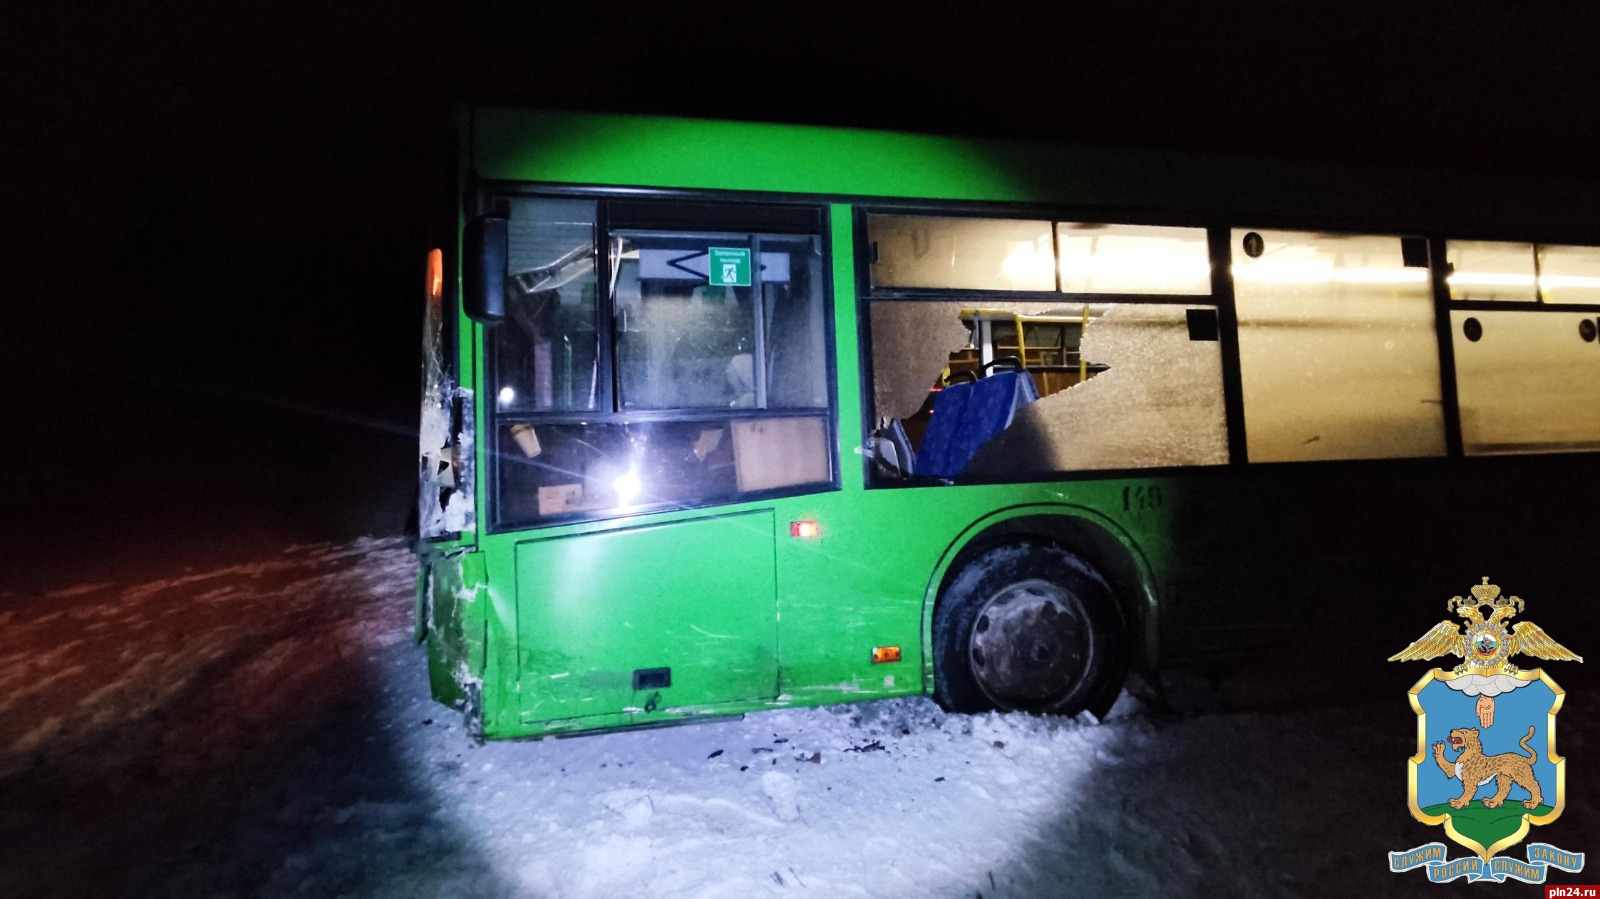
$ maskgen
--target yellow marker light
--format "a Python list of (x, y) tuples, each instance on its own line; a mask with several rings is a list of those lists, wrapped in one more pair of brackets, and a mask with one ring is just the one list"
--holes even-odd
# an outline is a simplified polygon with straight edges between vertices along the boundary
[(881, 664), (901, 661), (902, 655), (900, 646), (883, 646), (881, 647), (874, 647), (872, 651), (872, 664)]
[(820, 536), (820, 526), (817, 520), (800, 520), (791, 522), (790, 529), (791, 537), (806, 539), (813, 539)]
[(426, 274), (426, 286), (427, 295), (431, 298), (438, 298), (442, 296), (443, 274), (442, 251), (435, 247), (427, 253)]

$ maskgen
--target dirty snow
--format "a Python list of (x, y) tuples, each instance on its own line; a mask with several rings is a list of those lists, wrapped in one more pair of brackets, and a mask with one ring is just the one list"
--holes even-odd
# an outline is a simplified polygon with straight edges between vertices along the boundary
[[(634, 896), (1310, 896), (1402, 893), (1439, 896), (1476, 888), (1389, 873), (1384, 855), (1438, 838), (1405, 812), (1404, 757), (1414, 750), (1414, 721), (1403, 694), (1421, 670), (1373, 665), (1381, 691), (1347, 678), (1315, 688), (1270, 670), (1167, 676), (1163, 690), (1126, 694), (1104, 723), (1012, 715), (950, 716), (922, 698), (773, 712), (683, 727), (532, 742), (475, 744), (456, 713), (428, 700), (423, 651), (409, 640), (415, 564), (401, 540), (371, 539), (264, 550), (248, 564), (138, 578), (114, 571), (83, 571), (83, 583), (0, 597), (0, 898), (93, 895), (583, 897)], [(1596, 832), (1593, 703), (1575, 690), (1563, 715), (1562, 747), (1572, 759), (1566, 815), (1535, 836), (1583, 852)], [(1506, 895), (1543, 895), (1538, 888), (1516, 884), (1491, 888)], [(1593, 882), (1588, 875), (1553, 875), (1555, 882)]]

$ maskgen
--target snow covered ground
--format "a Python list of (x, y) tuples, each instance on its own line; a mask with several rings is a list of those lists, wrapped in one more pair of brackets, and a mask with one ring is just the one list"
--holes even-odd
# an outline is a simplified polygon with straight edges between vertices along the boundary
[[(660, 730), (479, 746), (464, 734), (458, 714), (428, 700), (422, 651), (409, 640), (414, 563), (401, 540), (373, 539), (260, 549), (251, 562), (198, 570), (86, 569), (57, 588), (0, 591), (0, 897), (108, 895), (577, 897), (646, 896), (1318, 896), (1378, 894), (1446, 895), (1469, 890), (1542, 896), (1535, 886), (1429, 885), (1422, 873), (1390, 874), (1385, 854), (1439, 838), (1405, 811), (1405, 758), (1414, 748), (1414, 719), (1403, 694), (1421, 668), (1373, 665), (1380, 686), (1251, 670), (1164, 679), (1170, 710), (1125, 696), (1104, 724), (1014, 715), (949, 716), (925, 699), (782, 711)], [(1600, 776), (1593, 773), (1596, 703), (1575, 689), (1562, 716), (1562, 748), (1572, 759), (1565, 817), (1534, 835), (1571, 850), (1593, 850)], [(1555, 882), (1594, 882), (1590, 872)]]

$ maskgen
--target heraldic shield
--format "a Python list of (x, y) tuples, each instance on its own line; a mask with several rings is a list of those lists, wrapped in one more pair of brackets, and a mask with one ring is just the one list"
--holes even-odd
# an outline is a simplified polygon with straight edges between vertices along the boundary
[[(1410, 704), (1418, 716), (1418, 751), (1409, 761), (1408, 801), (1412, 816), (1428, 825), (1443, 824), (1448, 837), (1485, 861), (1525, 839), (1531, 826), (1553, 823), (1564, 810), (1566, 760), (1556, 752), (1556, 724), (1565, 693), (1542, 669), (1490, 678), (1472, 674), (1451, 674), (1432, 668), (1410, 691)], [(1477, 709), (1480, 696), (1493, 698), (1492, 725), (1485, 727)]]
[(1581, 663), (1582, 659), (1531, 622), (1507, 624), (1526, 605), (1518, 596), (1506, 597), (1485, 578), (1468, 599), (1453, 597), (1446, 607), (1465, 620), (1462, 624), (1444, 620), (1389, 661), (1408, 661), (1454, 654), (1464, 661), (1452, 670), (1430, 669), (1409, 691), (1409, 701), (1417, 717), (1417, 752), (1408, 761), (1408, 801), (1411, 814), (1423, 824), (1442, 825), (1448, 838), (1473, 853), (1454, 860), (1446, 858), (1446, 846), (1438, 842), (1390, 855), (1390, 868), (1398, 873), (1425, 866), (1430, 880), (1444, 882), (1458, 878), (1542, 882), (1550, 866), (1573, 873), (1582, 869), (1584, 856), (1538, 842), (1527, 846), (1527, 861), (1495, 856), (1526, 839), (1532, 826), (1549, 824), (1560, 818), (1566, 803), (1566, 761), (1557, 751), (1557, 721), (1566, 693), (1541, 669), (1521, 670), (1509, 661), (1516, 654)]

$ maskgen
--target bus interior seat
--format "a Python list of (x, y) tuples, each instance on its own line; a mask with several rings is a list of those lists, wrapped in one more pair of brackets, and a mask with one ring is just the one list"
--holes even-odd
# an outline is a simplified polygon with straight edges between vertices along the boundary
[(917, 455), (914, 470), (915, 475), (948, 479), (960, 474), (980, 447), (992, 437), (1009, 427), (1017, 410), (1039, 398), (1031, 377), (1026, 371), (998, 371), (973, 383), (956, 383), (948, 386), (937, 394), (927, 432)]
[[(1019, 372), (1026, 371), (1021, 359), (1015, 355), (1007, 355), (994, 358), (988, 362), (981, 365), (980, 370), (984, 371), (985, 375), (1007, 371)], [(1010, 368), (1000, 368), (1006, 365)]]
[(915, 453), (900, 419), (895, 419), (886, 427), (879, 429), (873, 438), (874, 457), (880, 474), (894, 478), (907, 478), (911, 476), (915, 466)]

